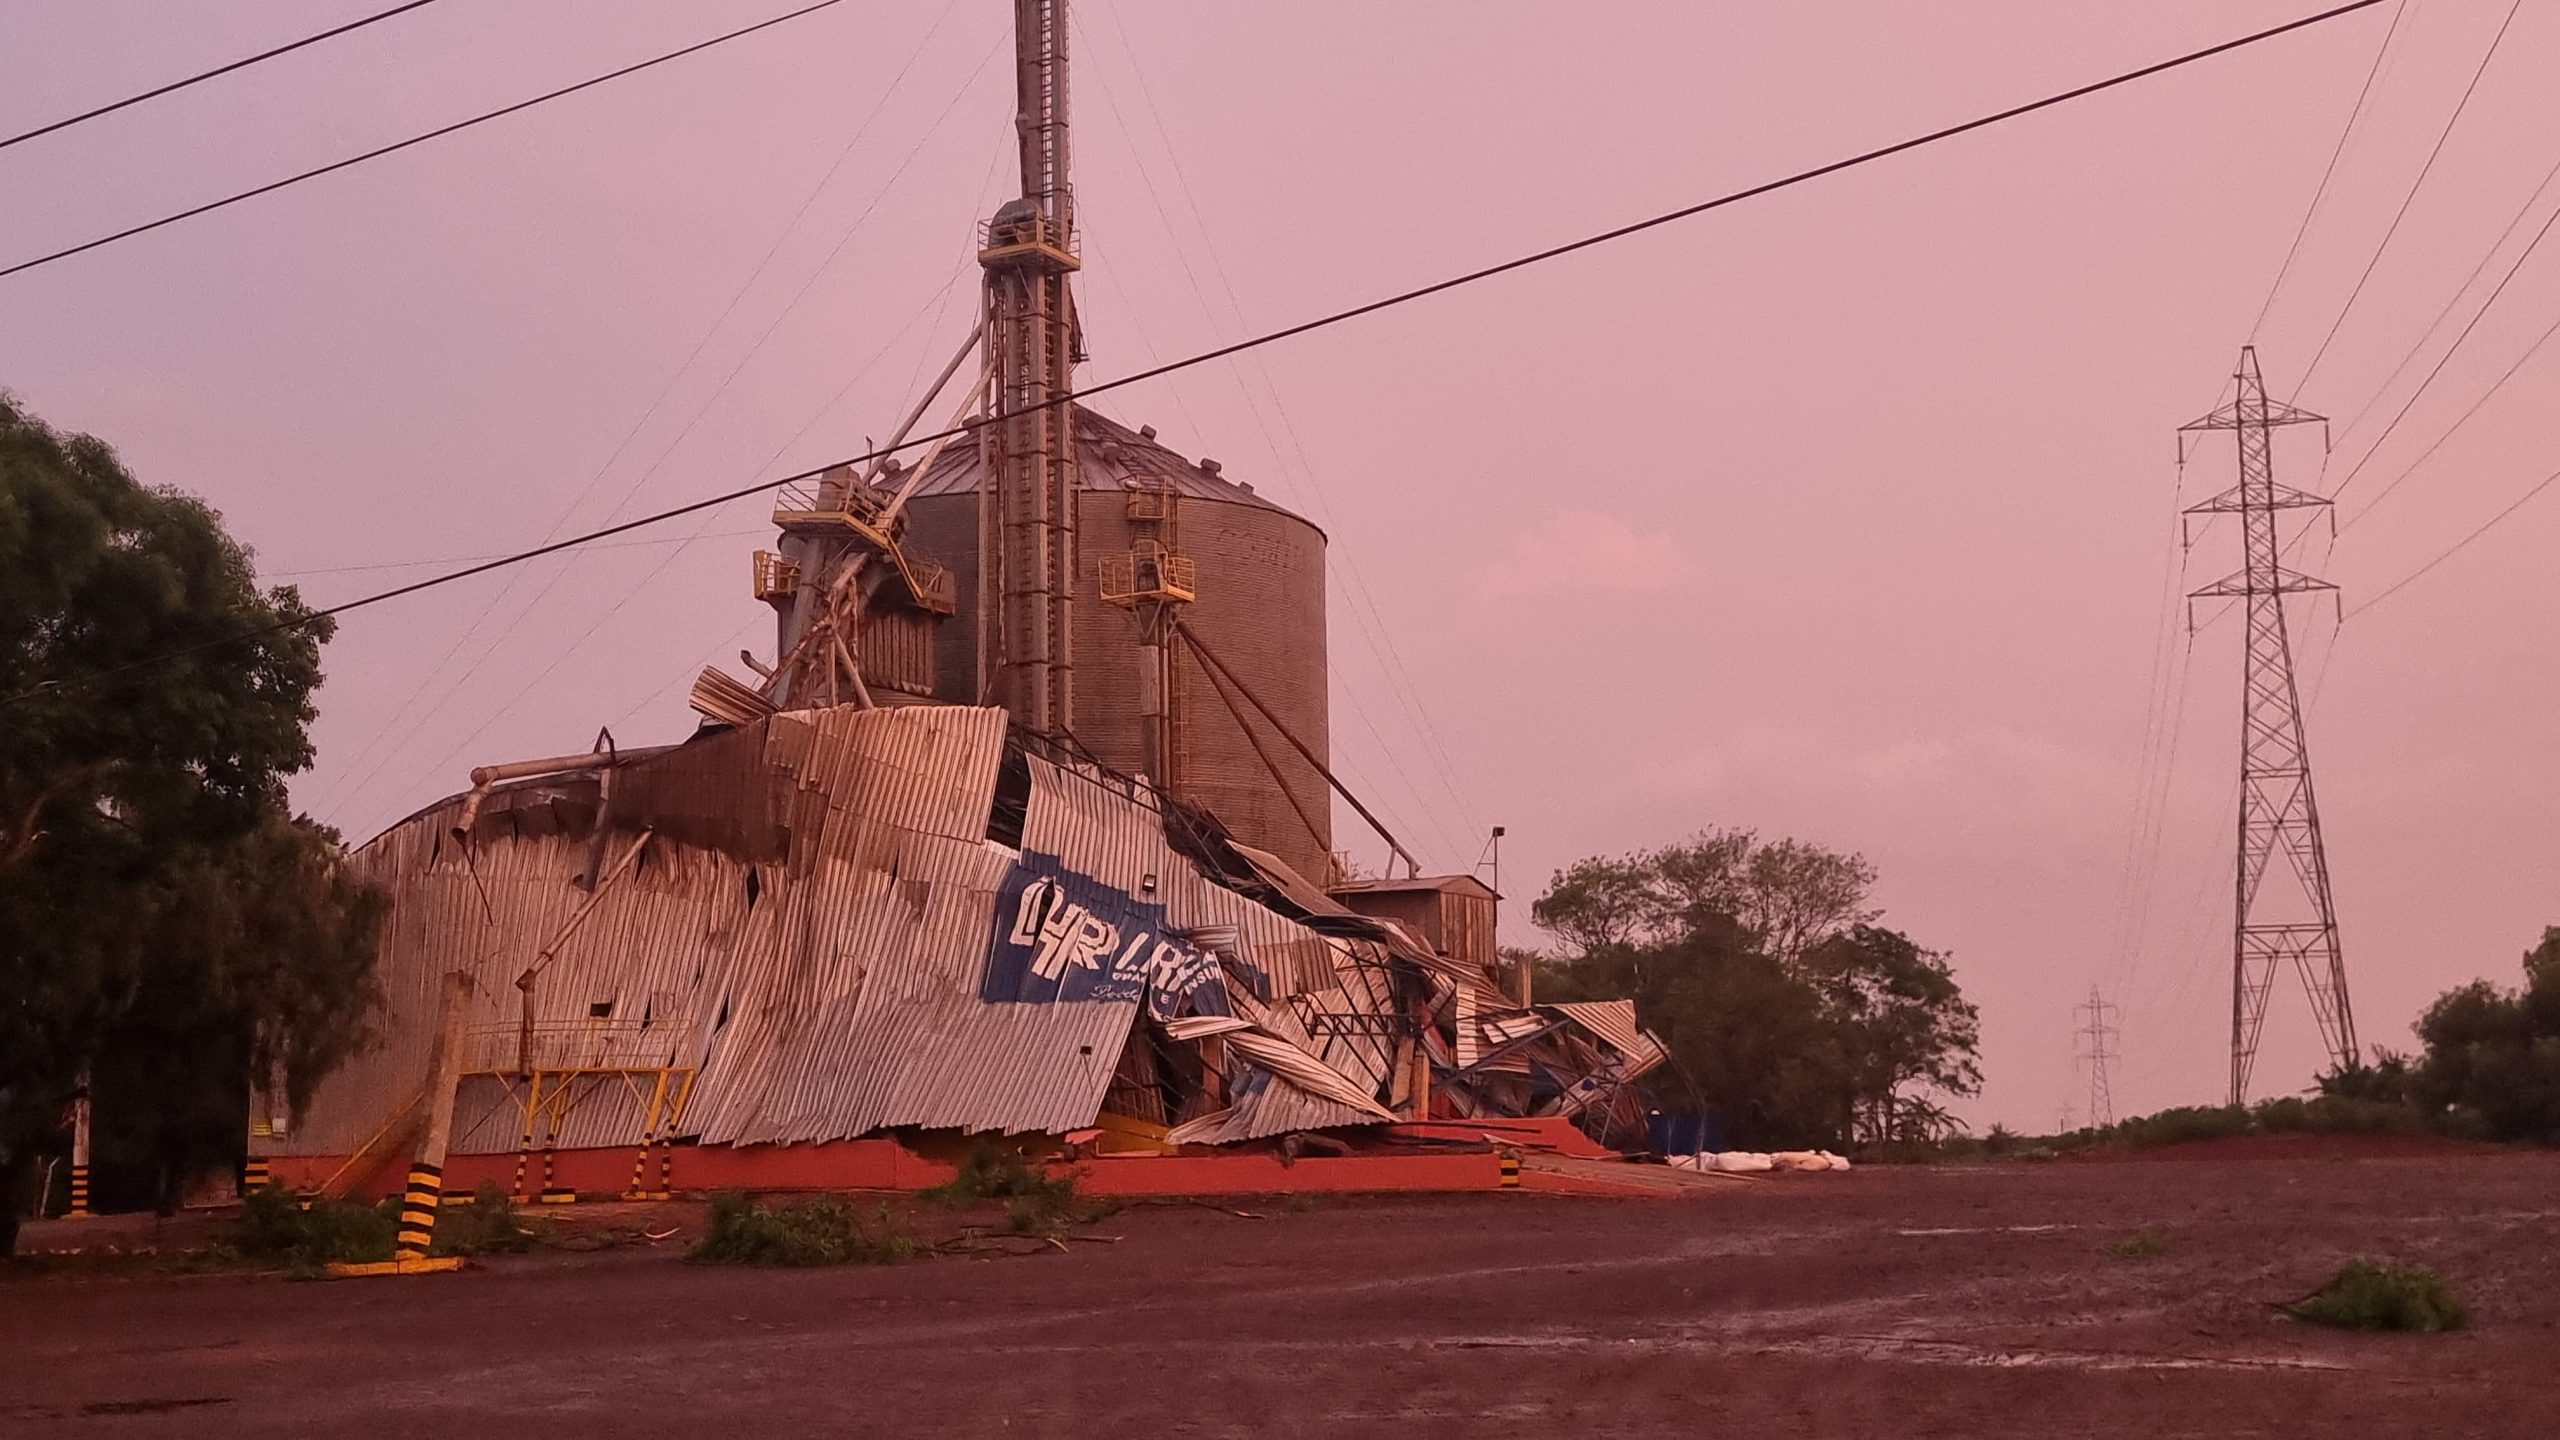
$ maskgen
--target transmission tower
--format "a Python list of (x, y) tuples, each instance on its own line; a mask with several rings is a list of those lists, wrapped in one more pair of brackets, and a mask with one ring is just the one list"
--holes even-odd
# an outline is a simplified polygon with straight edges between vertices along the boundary
[(2118, 1055), (2114, 1043), (2119, 1032), (2112, 1019), (2120, 1012), (2118, 1006), (2104, 1001), (2097, 987), (2092, 986), (2088, 1000), (2074, 1007), (2083, 1020), (2077, 1032), (2079, 1059), (2088, 1068), (2088, 1123), (2091, 1128), (2103, 1128), (2114, 1123), (2109, 1066)]
[(2236, 878), (2230, 1103), (2244, 1103), (2275, 975), (2288, 960), (2303, 980), (2325, 1046), (2340, 1064), (2352, 1063), (2358, 1053), (2312, 782), (2287, 624), (2286, 596), (2301, 592), (2334, 591), (2333, 585), (2282, 565), (2278, 529), (2280, 511), (2329, 506), (2329, 500), (2275, 482), (2271, 441), (2275, 428), (2326, 420), (2267, 396), (2253, 347), (2243, 347), (2234, 376), (2238, 389), (2231, 403), (2184, 427), (2183, 433), (2228, 430), (2236, 436), (2239, 483), (2186, 512), (2189, 516), (2237, 513), (2242, 521), (2244, 564), (2238, 572), (2192, 593), (2192, 599), (2239, 599), (2247, 619)]

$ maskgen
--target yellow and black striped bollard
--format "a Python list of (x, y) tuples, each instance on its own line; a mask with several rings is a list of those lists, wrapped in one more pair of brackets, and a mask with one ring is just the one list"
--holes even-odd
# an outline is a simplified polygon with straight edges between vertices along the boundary
[(263, 1157), (251, 1156), (244, 1162), (239, 1190), (244, 1196), (266, 1190), (272, 1183), (272, 1173), (269, 1161)]
[(1516, 1154), (1504, 1153), (1499, 1158), (1499, 1185), (1505, 1188), (1518, 1188), (1521, 1184), (1521, 1164)]
[(546, 1137), (543, 1159), (543, 1183), (538, 1202), (547, 1205), (573, 1204), (578, 1198), (575, 1190), (556, 1183), (556, 1137)]
[(409, 1169), (397, 1234), (394, 1259), (413, 1259), (425, 1256), (431, 1246), (441, 1194), (441, 1171), (439, 1166), (420, 1161)]
[(85, 1163), (75, 1163), (70, 1167), (68, 1204), (64, 1218), (87, 1218), (91, 1217), (89, 1166)]

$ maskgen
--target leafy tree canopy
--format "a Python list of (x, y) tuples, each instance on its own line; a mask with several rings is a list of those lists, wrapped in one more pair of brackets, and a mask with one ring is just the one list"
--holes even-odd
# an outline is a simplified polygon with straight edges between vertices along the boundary
[(1710, 829), (1676, 845), (1621, 856), (1588, 858), (1560, 871), (1531, 911), (1539, 924), (1565, 941), (1564, 953), (1540, 958), (1536, 993), (1541, 999), (1632, 998), (1673, 1059), (1650, 1083), (1661, 1104), (1675, 1108), (1703, 1103), (1723, 1116), (1729, 1144), (1792, 1146), (1927, 1138), (1953, 1124), (1937, 1097), (1978, 1093), (1979, 1018), (1942, 956), (1873, 923), (1879, 916), (1868, 895), (1877, 873), (1865, 859), (1794, 839), (1763, 841), (1749, 830)]
[(2481, 980), (2445, 993), (2416, 1024), (2424, 1052), (2407, 1073), (2408, 1096), (2431, 1115), (2468, 1111), (2493, 1138), (2560, 1144), (2560, 927), (2546, 928), (2538, 945), (2523, 956), (2524, 985), (2513, 990)]
[[(360, 1034), (376, 913), (340, 870), (334, 834), (289, 818), (282, 781), (312, 758), (307, 732), (329, 622), (314, 618), (290, 586), (261, 592), (248, 554), (199, 500), (137, 482), (101, 441), (56, 433), (0, 394), (0, 1254), (6, 1251), (31, 1155), (54, 1137), (65, 1104), (117, 1035), (230, 1026), (258, 1061), (305, 1085)], [(223, 1081), (245, 1094), (247, 1074)]]

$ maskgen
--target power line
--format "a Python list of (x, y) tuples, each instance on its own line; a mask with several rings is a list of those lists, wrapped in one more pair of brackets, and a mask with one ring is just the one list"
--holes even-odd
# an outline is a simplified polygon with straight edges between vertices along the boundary
[(2, 268), (1, 279), (355, 166), (618, 79), (758, 32), (839, 4), (844, 0), (817, 0), (801, 8), (607, 73), (266, 184)]
[(2556, 321), (2484, 392), (2430, 446), (2411, 462), (2368, 503), (2340, 526), (2340, 530), (2350, 530), (2380, 505), (2472, 419), (2560, 330), (2560, 321)]
[(2321, 205), (2354, 130), (2408, 10), (2405, 0), (2395, 6), (2390, 25), (2376, 53), (2313, 195), (2260, 310), (2251, 327), (2250, 338), (2254, 341), (2284, 284)]
[[(2551, 232), (2555, 223), (2560, 221), (2560, 208), (2555, 208), (2531, 241), (2517, 256), (2509, 269), (2434, 365), (2426, 376), (2385, 426), (2382, 432), (2366, 449), (2345, 477), (2330, 492), (2332, 500), (2353, 482), (2414, 406), (2432, 384), (2504, 292), (2508, 285), (2542, 242)], [(2386, 487), (2385, 494), (2399, 483), (2396, 478), (2391, 487)], [(2362, 513), (2369, 513), (2372, 506), (2368, 505)], [(2538, 349), (2542, 341), (2537, 340), (2534, 348)], [(2498, 383), (2503, 386), (2506, 377), (2502, 377)], [(2467, 412), (2462, 420), (2467, 420), (2471, 412)], [(2456, 429), (2463, 422), (2457, 420)], [(2528, 350), (2526, 358), (2533, 352)], [(2518, 367), (2524, 362), (2520, 358)], [(2498, 387), (2493, 386), (2490, 394)], [(2514, 374), (2512, 368), (2507, 374)], [(2406, 478), (2405, 470), (2401, 478)], [(2431, 446), (2429, 454), (2434, 453)]]
[(2523, 0), (2512, 0), (2511, 6), (2421, 168), (2401, 202), (2391, 222), (2307, 368), (2301, 384), (2305, 389), (2391, 242), (2464, 112), (2521, 6)]
[[(1327, 579), (1343, 601), (1419, 741), (1433, 761), (1443, 789), (1458, 806), (1461, 834), (1478, 831), (1454, 780), (1445, 751), (1417, 698), (1353, 557), (1347, 551), (1333, 556)], [(1256, 354), (1253, 365), (1292, 448), (1284, 452), (1240, 364), (1226, 369), (1270, 452), (1275, 468), (1288, 475), (1294, 450), (1296, 481), (1303, 485), (1329, 529), (1332, 523), (1322, 485), (1279, 391)], [(1237, 330), (1250, 328), (1205, 222), (1126, 32), (1112, 16), (1114, 28), (1184, 202), (1200, 235), (1202, 251), (1221, 285)], [(1134, 130), (1126, 123), (1102, 68), (1092, 71), (1115, 123), (1127, 141), (1139, 178), (1212, 335), (1224, 328), (1156, 185)], [(1379, 734), (1380, 751), (1411, 793), (1454, 863), (1465, 852), (1465, 842), (1452, 835), (1435, 801), (1406, 773), (1392, 746)], [(1378, 732), (1348, 684), (1342, 690), (1373, 734)]]
[[(1996, 112), (1620, 226), (1053, 397), (1034, 408), (1065, 405), (1334, 326), (1892, 157), (2244, 48), (2381, 4), (2386, 0), (2351, 0), (2328, 10)], [(107, 668), (90, 679), (104, 679), (216, 647), (245, 641), (404, 597), (691, 514), (797, 482), (814, 479), (835, 468), (863, 464), (970, 432), (975, 427), (965, 424), (784, 476), (751, 484), (328, 607), (295, 621), (278, 622), (220, 639)], [(63, 687), (57, 680), (12, 694), (8, 702)]]
[(2433, 570), (2480, 538), (2491, 529), (2560, 482), (2560, 471), (2555, 471), (2515, 501), (2415, 571), (2344, 613), (2342, 619), (2351, 618), (2364, 613)]
[(2448, 298), (2437, 314), (2384, 380), (2354, 415), (2337, 426), (2338, 436), (2352, 435), (2451, 314), (2494, 259), (2529, 217), (2531, 211), (2555, 180), (2560, 180), (2560, 162), (2555, 162), (2465, 279)]
[(0, 150), (187, 88), (420, 8), (434, 0), (409, 0), (402, 4), (268, 50), (0, 140)]
[[(546, 539), (555, 537), (643, 430), (763, 275), (858, 143), (883, 112), (953, 9), (956, 0), (945, 8), (854, 131), (834, 161), (807, 194), (752, 271), (631, 430), (560, 515)], [(606, 518), (611, 520), (642, 490), (723, 396), (864, 225), (972, 87), (996, 51), (993, 46), (952, 96), (926, 135), (920, 138), (835, 244), (748, 348), (704, 397), (675, 436), (662, 446), (656, 458), (625, 488)], [(433, 720), (504, 643), (503, 636), (473, 658), (439, 701), (405, 731), (395, 746), (406, 742)], [(521, 571), (481, 612), (468, 631), (436, 666), (438, 674), (514, 589), (522, 577)], [(349, 767), (361, 765), (385, 736), (404, 718), (434, 677), (424, 676), (387, 725)], [(553, 571), (531, 598), (516, 612), (518, 619), (538, 608), (577, 565), (574, 559)], [(342, 801), (349, 805), (391, 758), (388, 752)], [(661, 570), (681, 554), (681, 547), (661, 562)], [(703, 537), (700, 528), (682, 543), (686, 546)]]

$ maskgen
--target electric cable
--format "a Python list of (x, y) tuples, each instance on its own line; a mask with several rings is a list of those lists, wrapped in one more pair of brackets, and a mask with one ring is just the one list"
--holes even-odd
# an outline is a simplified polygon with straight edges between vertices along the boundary
[(2366, 284), (2401, 225), (2467, 107), (2522, 4), (2522, 0), (2511, 0), (2510, 8), (2449, 117), (2381, 239), (2305, 371), (2301, 385), (2307, 388), (2335, 337), (2362, 294)]
[[(1098, 66), (1091, 72), (1116, 127), (1128, 145), (1133, 165), (1193, 296), (1214, 337), (1224, 328), (1167, 208), (1132, 127), (1125, 120), (1104, 71)], [(1429, 730), (1414, 699), (1405, 692), (1410, 680), (1399, 677), (1400, 660), (1391, 665), (1392, 639), (1382, 641), (1373, 606), (1364, 615), (1353, 592), (1359, 581), (1356, 563), (1346, 552), (1332, 557), (1338, 564), (1327, 566), (1327, 581), (1339, 592), (1426, 754), (1434, 751), (1436, 732)], [(1436, 803), (1406, 772), (1393, 747), (1378, 735), (1381, 752), (1398, 775), (1452, 859), (1464, 853), (1465, 843), (1454, 838)], [(1253, 357), (1264, 389), (1298, 449), (1295, 479), (1305, 485), (1320, 507), (1319, 518), (1331, 529), (1329, 515), (1324, 514), (1323, 493), (1280, 397), (1258, 355)], [(1288, 474), (1290, 466), (1260, 402), (1246, 382), (1242, 363), (1225, 368), (1269, 450), (1276, 469)], [(1200, 221), (1197, 206), (1149, 91), (1145, 95), (1159, 137), (1197, 225)], [(1472, 835), (1477, 829), (1451, 777), (1444, 750), (1433, 755), (1443, 787), (1459, 806), (1460, 830)], [(1238, 330), (1250, 330), (1203, 223), (1203, 249), (1225, 289)], [(1373, 734), (1378, 734), (1355, 693), (1346, 685), (1343, 692)], [(1144, 93), (1143, 70), (1138, 68), (1123, 31), (1120, 38)], [(1075, 28), (1079, 37), (1085, 33), (1080, 25)]]
[[(864, 117), (830, 166), (808, 193), (752, 271), (631, 430), (561, 514), (546, 539), (553, 538), (617, 462), (732, 315), (806, 217), (809, 210), (886, 107), (949, 16), (957, 0), (951, 0)], [(996, 51), (993, 46), (953, 95), (924, 137), (920, 138), (825, 256), (747, 349), (705, 396), (676, 435), (666, 443), (644, 471), (627, 486), (606, 519), (612, 519), (650, 481), (758, 354), (865, 224), (973, 86)], [(438, 703), (409, 727), (397, 744), (404, 744), (449, 703), (503, 644), (504, 636), (474, 657)], [(485, 606), (470, 628), (436, 667), (437, 675), (515, 588), (521, 572)], [(576, 566), (575, 560), (554, 570), (531, 598), (515, 613), (519, 618), (536, 610)], [(421, 679), (389, 723), (397, 726), (429, 684), (432, 676)], [(340, 802), (349, 804), (382, 768), (379, 762)], [(348, 768), (362, 764), (390, 729), (386, 726)], [(684, 547), (705, 536), (699, 530), (683, 542)], [(670, 563), (681, 554), (681, 547), (663, 562)]]
[[(2345, 4), (2162, 61), (1659, 214), (1058, 395), (1033, 408), (1044, 409), (1072, 403), (1361, 318), (1846, 171), (2222, 55), (2382, 4), (2387, 0), (2349, 0)], [(858, 465), (962, 435), (974, 427), (962, 425), (774, 479), (754, 483), (517, 552), (504, 557), (369, 594), (298, 617), (102, 669), (83, 683), (92, 683), (218, 647), (239, 643), (384, 603), (688, 515), (792, 483), (812, 480), (839, 466)], [(65, 687), (65, 681), (45, 681), (0, 700), (8, 704)]]
[(800, 8), (561, 88), (271, 182), (1, 268), (0, 279), (144, 234), (361, 164), (733, 41), (840, 4), (845, 0), (817, 0)]
[[(2423, 379), (2349, 471), (2330, 492), (2332, 499), (2341, 494), (2357, 477), (2439, 375), (2504, 292), (2508, 285), (2560, 219), (2560, 208), (2555, 208), (2530, 243), (2519, 254), (2506, 273)], [(2546, 330), (2544, 336), (2468, 411), (2437, 442), (2438, 447), (2488, 399), (2549, 337), (2551, 332)], [(2385, 496), (2415, 469), (2418, 462), (2413, 463), (2381, 493)], [(2372, 509), (2372, 504), (2368, 504), (2358, 518)], [(2432, 445), (2426, 454), (2431, 455), (2436, 447)], [(2378, 495), (2374, 504), (2379, 504), (2382, 496)]]
[[(1461, 828), (1471, 835), (1482, 830), (1455, 776), (1453, 763), (1373, 597), (1355, 557), (1346, 550), (1339, 557), (1339, 575), (1329, 566), (1327, 580), (1337, 589), (1413, 732), (1420, 739), (1443, 790), (1456, 806)], [(1146, 79), (1145, 69), (1116, 14), (1106, 11), (1183, 201), (1197, 231), (1212, 274), (1217, 278), (1237, 328), (1249, 332), (1250, 326)], [(1296, 474), (1330, 528), (1330, 502), (1288, 407), (1260, 354), (1254, 355), (1252, 365), (1289, 441), (1289, 452), (1282, 451), (1239, 365), (1228, 370), (1274, 458), (1285, 474), (1294, 454)], [(1194, 295), (1215, 332), (1220, 322), (1143, 159), (1135, 134), (1123, 120), (1101, 69), (1094, 71), (1113, 116), (1128, 141), (1142, 181)], [(1464, 844), (1449, 840), (1437, 817), (1437, 806), (1405, 777), (1453, 857), (1464, 854)]]
[(2292, 241), (2248, 334), (2254, 342), (2287, 278), (2324, 199), (2352, 135), (2410, 6), (2405, 2), (2395, 6), (2389, 27), (2377, 51)]
[(435, 0), (409, 0), (390, 8), (220, 66), (0, 140), (0, 150), (92, 120), (342, 35), (430, 4)]
[(2555, 471), (2502, 510), (2416, 570), (2344, 613), (2342, 619), (2351, 619), (2375, 607), (2453, 557), (2556, 484), (2560, 484), (2560, 471)]
[(2560, 176), (2560, 161), (2555, 162), (2465, 279), (2450, 296), (2426, 328), (2358, 411), (2337, 426), (2336, 435), (2351, 436), (2440, 328), (2497, 255), (2515, 235), (2543, 195)]
[(2560, 320), (2556, 320), (2541, 336), (2428, 447), (2377, 493), (2374, 498), (2339, 526), (2340, 530), (2350, 530), (2377, 508), (2482, 409), (2560, 331)]

